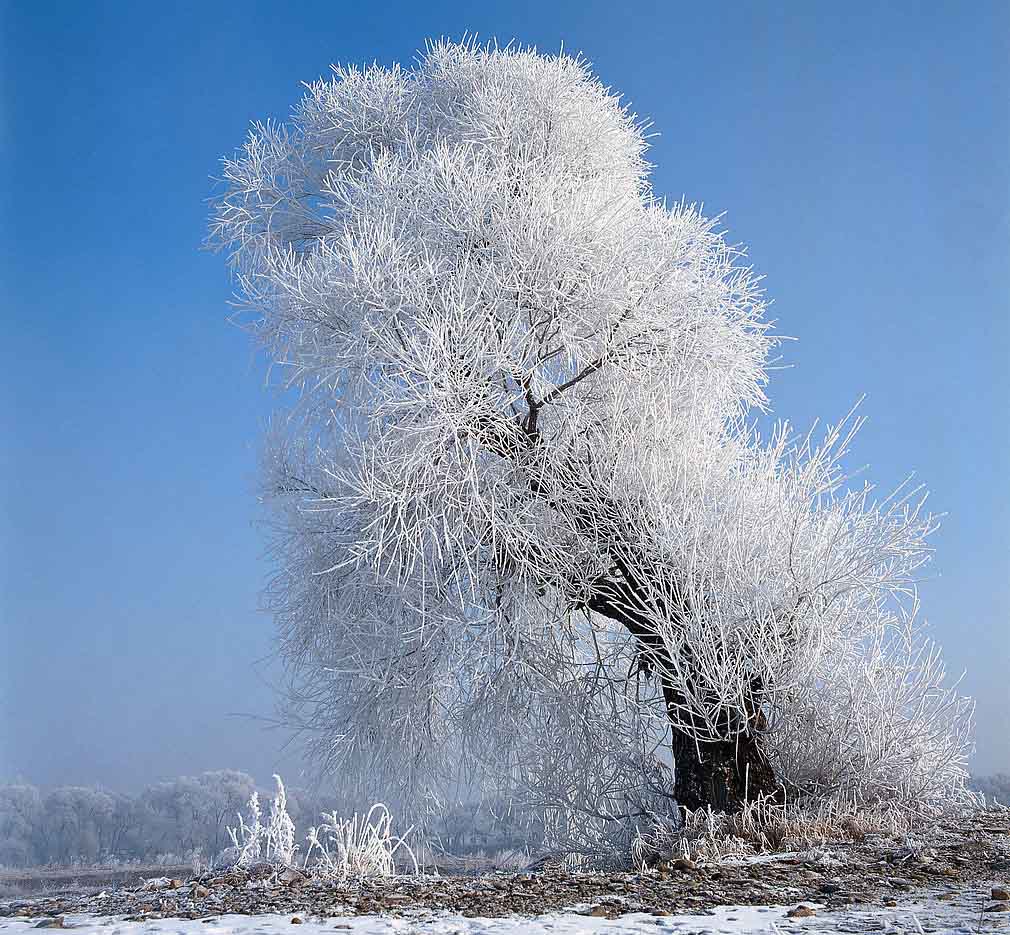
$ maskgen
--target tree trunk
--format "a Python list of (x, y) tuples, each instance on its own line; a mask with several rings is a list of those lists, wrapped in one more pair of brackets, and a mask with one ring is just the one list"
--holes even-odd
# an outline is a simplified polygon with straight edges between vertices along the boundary
[(586, 532), (593, 540), (608, 539), (615, 570), (592, 581), (588, 594), (581, 594), (578, 606), (621, 623), (640, 644), (643, 667), (656, 673), (661, 680), (672, 733), (671, 747), (674, 760), (674, 795), (681, 810), (693, 810), (710, 806), (716, 811), (738, 812), (745, 802), (777, 792), (776, 776), (758, 740), (766, 722), (757, 705), (745, 716), (745, 723), (726, 724), (727, 739), (698, 743), (687, 734), (677, 712), (684, 709), (665, 674), (671, 671), (668, 652), (657, 626), (657, 619), (688, 616), (687, 597), (661, 573), (653, 573), (648, 550), (640, 547), (626, 529), (636, 521), (632, 510), (587, 486), (579, 473), (580, 465), (552, 462), (547, 455), (532, 456), (542, 450), (536, 422), (539, 409), (528, 390), (529, 415), (525, 423), (497, 423), (485, 420), (474, 428), (488, 449), (510, 460), (538, 467), (529, 474), (529, 490), (551, 502), (557, 491), (584, 491), (583, 503), (592, 504), (570, 514), (576, 529)]
[[(725, 740), (696, 742), (686, 729), (683, 698), (670, 682), (668, 675), (673, 670), (667, 648), (650, 615), (649, 603), (638, 596), (639, 587), (630, 565), (624, 564), (622, 580), (603, 578), (597, 580), (592, 594), (585, 606), (624, 625), (640, 644), (642, 664), (660, 679), (672, 734), (671, 749), (674, 760), (674, 796), (680, 809), (693, 811), (710, 805), (714, 811), (738, 812), (746, 802), (777, 793), (777, 784), (773, 769), (758, 740), (766, 725), (764, 716), (757, 704), (736, 723), (725, 723)], [(684, 613), (684, 599), (670, 594), (664, 611), (674, 614)], [(690, 658), (681, 661), (690, 665)]]
[(731, 812), (739, 811), (745, 802), (776, 793), (777, 786), (773, 770), (753, 734), (745, 734), (736, 739), (696, 744), (694, 740), (674, 728), (671, 747), (674, 759), (674, 794), (681, 810), (693, 811), (710, 805), (714, 811)]

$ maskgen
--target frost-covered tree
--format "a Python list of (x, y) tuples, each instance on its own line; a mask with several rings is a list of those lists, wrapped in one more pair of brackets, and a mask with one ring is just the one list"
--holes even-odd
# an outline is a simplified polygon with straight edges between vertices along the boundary
[(36, 787), (23, 783), (0, 786), (0, 865), (25, 866), (39, 860), (43, 842), (41, 833), (43, 808), (40, 793)]
[(215, 205), (211, 240), (228, 251), (256, 334), (295, 401), (278, 419), (267, 446), (265, 493), (274, 513), (277, 572), (267, 593), (292, 675), (292, 714), (324, 763), (419, 803), (464, 786), (519, 798), (539, 810), (546, 833), (568, 841), (706, 805), (727, 809), (782, 787), (800, 793), (931, 803), (963, 784), (971, 705), (943, 686), (942, 666), (916, 623), (914, 582), (933, 523), (914, 492), (881, 499), (847, 484), (840, 465), (857, 419), (814, 439), (794, 439), (786, 427), (761, 440), (745, 420), (765, 407), (766, 363), (774, 344), (758, 279), (712, 221), (693, 206), (658, 200), (650, 186), (643, 126), (577, 58), (439, 42), (412, 68), (337, 68), (332, 78), (311, 83), (288, 125), (255, 124), (242, 152), (225, 163), (225, 191)]

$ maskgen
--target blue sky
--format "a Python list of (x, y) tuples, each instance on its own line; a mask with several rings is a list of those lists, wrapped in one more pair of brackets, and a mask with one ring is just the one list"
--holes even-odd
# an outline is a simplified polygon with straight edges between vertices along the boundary
[(365, 4), (0, 2), (0, 307), (5, 343), (0, 424), (0, 781), (18, 775), (41, 783), (98, 782), (126, 790), (161, 777), (225, 766), (292, 775), (298, 767), (281, 734), (235, 714), (271, 715), (270, 620), (255, 609), (267, 569), (254, 494), (258, 437), (271, 401), (245, 335), (226, 321), (231, 290), (221, 259), (200, 250), (217, 161), (240, 144), (251, 119), (286, 116), (305, 82), (326, 73), (330, 62), (409, 62), (427, 37), (471, 33), (586, 53), (602, 77), (655, 123), (655, 188), (669, 197), (703, 201), (749, 249), (766, 282), (780, 332), (797, 337), (768, 388), (776, 414), (806, 428), (814, 418), (837, 419), (865, 392), (868, 421), (851, 461), (887, 488), (912, 471), (932, 489), (932, 509), (947, 512), (922, 604), (953, 670), (978, 699), (978, 770), (1010, 769), (1010, 378), (1010, 120), (1010, 5), (995, 3), (485, 3)]

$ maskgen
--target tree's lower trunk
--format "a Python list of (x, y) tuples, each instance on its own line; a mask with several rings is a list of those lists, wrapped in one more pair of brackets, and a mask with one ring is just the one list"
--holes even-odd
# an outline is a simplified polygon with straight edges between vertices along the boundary
[[(708, 806), (719, 811), (739, 811), (745, 802), (777, 792), (775, 774), (758, 740), (766, 724), (758, 706), (742, 716), (743, 723), (725, 725), (727, 739), (695, 744), (676, 712), (686, 710), (666, 675), (674, 670), (658, 621), (691, 616), (686, 590), (678, 587), (661, 568), (654, 567), (649, 553), (628, 530), (636, 523), (634, 509), (599, 492), (583, 478), (575, 461), (551, 460), (540, 444), (541, 438), (536, 425), (538, 409), (527, 390), (530, 412), (525, 423), (502, 423), (487, 419), (473, 427), (488, 449), (509, 460), (535, 467), (529, 474), (530, 490), (550, 503), (558, 490), (576, 490), (584, 506), (570, 515), (577, 530), (586, 532), (592, 542), (610, 541), (609, 558), (614, 568), (590, 582), (589, 593), (579, 593), (573, 605), (606, 617), (624, 626), (639, 643), (643, 670), (655, 672), (662, 681), (673, 739), (674, 794), (681, 810), (694, 810)], [(683, 660), (680, 669), (690, 671), (690, 660)]]
[[(749, 712), (738, 712), (739, 721), (733, 724), (726, 715), (725, 739), (696, 743), (683, 718), (691, 718), (691, 708), (673, 685), (668, 674), (675, 670), (666, 643), (649, 613), (649, 602), (638, 597), (632, 571), (628, 570), (621, 582), (600, 578), (586, 607), (624, 625), (640, 644), (643, 666), (657, 674), (661, 682), (672, 734), (671, 748), (674, 760), (674, 795), (680, 808), (691, 811), (709, 806), (717, 811), (738, 812), (746, 802), (776, 793), (777, 788), (774, 771), (758, 740), (767, 724), (758, 704), (751, 704)], [(665, 602), (667, 614), (683, 612), (684, 599), (673, 593)], [(691, 669), (690, 648), (682, 650), (680, 670)]]
[(693, 739), (677, 730), (674, 725), (672, 744), (674, 763), (674, 794), (680, 809), (693, 811), (710, 805), (714, 811), (738, 812), (745, 802), (776, 793), (777, 788), (774, 772), (755, 735), (751, 733), (744, 734), (732, 740), (723, 740), (697, 744)]

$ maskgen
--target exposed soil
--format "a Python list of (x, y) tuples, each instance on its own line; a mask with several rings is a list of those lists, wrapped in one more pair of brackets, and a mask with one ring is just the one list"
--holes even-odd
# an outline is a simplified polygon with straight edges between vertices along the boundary
[(172, 878), (186, 877), (193, 873), (190, 865), (152, 865), (119, 867), (100, 867), (17, 870), (0, 871), (0, 894), (11, 893), (28, 896), (40, 893), (56, 894), (69, 890), (88, 892), (122, 886), (141, 885), (145, 879), (163, 875)]
[(1004, 890), (1010, 885), (1010, 821), (985, 818), (970, 827), (935, 828), (927, 844), (906, 845), (881, 839), (831, 844), (799, 854), (771, 855), (746, 861), (699, 864), (675, 859), (641, 872), (496, 872), (467, 877), (402, 877), (341, 883), (312, 879), (298, 872), (261, 864), (247, 870), (234, 869), (187, 879), (181, 877), (148, 889), (121, 885), (97, 894), (70, 893), (9, 901), (0, 906), (0, 916), (52, 917), (84, 913), (133, 919), (218, 917), (223, 914), (298, 913), (322, 917), (374, 914), (395, 915), (422, 910), (445, 911), (469, 917), (534, 916), (563, 909), (612, 918), (632, 911), (659, 914), (697, 912), (720, 905), (817, 905), (828, 911), (846, 906), (856, 908), (888, 907), (909, 899), (963, 903), (989, 922), (1010, 921), (1010, 898)]

